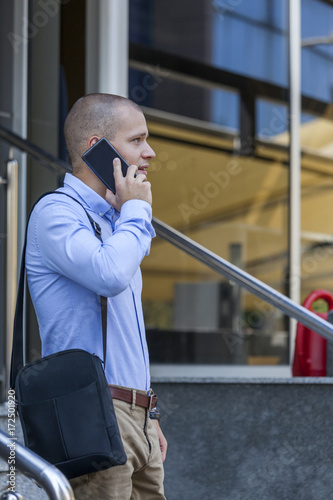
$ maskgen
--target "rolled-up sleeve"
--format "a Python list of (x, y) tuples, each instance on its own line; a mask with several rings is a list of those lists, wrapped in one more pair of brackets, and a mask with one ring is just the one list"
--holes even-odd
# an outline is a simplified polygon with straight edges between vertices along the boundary
[(105, 235), (102, 230), (103, 243), (97, 239), (85, 212), (79, 204), (69, 198), (56, 195), (42, 201), (41, 205), (36, 207), (29, 223), (29, 235), (35, 251), (39, 253), (39, 257), (49, 271), (66, 277), (98, 294), (111, 297), (120, 293), (128, 287), (142, 260), (150, 251), (151, 240), (155, 233), (151, 223), (151, 206), (146, 202), (138, 200), (130, 200), (123, 205), (114, 232)]

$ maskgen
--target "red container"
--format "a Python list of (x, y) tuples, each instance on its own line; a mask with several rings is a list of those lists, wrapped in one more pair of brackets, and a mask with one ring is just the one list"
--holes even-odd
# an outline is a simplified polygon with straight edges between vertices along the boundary
[[(318, 334), (298, 322), (296, 333), (295, 350), (292, 371), (293, 376), (308, 376), (317, 377), (326, 376), (326, 366), (327, 340)], [(329, 311), (333, 309), (333, 295), (328, 291), (323, 289), (319, 289), (314, 291), (307, 297), (303, 303), (304, 307), (310, 310), (327, 321), (328, 313), (316, 313), (312, 308), (315, 301), (321, 299), (327, 302)]]

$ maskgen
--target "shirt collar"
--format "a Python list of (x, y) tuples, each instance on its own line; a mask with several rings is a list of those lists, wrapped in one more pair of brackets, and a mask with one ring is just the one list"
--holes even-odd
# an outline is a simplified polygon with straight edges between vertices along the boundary
[(66, 173), (64, 180), (64, 187), (69, 189), (75, 192), (77, 196), (86, 207), (91, 209), (93, 212), (98, 213), (102, 218), (106, 213), (113, 214), (114, 210), (112, 206), (103, 198), (82, 181), (70, 173)]

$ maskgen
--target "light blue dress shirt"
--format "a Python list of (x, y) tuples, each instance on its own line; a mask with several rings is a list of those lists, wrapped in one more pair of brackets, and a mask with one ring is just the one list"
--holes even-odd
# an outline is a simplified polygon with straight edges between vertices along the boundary
[(150, 389), (149, 360), (141, 302), (142, 278), (139, 266), (143, 258), (149, 253), (151, 240), (155, 235), (151, 222), (151, 206), (145, 201), (131, 200), (124, 203), (120, 215), (99, 195), (72, 174), (66, 174), (63, 188), (58, 189), (77, 199), (101, 227), (103, 244), (97, 239), (85, 212), (79, 204), (67, 196), (52, 194), (44, 198), (36, 205), (29, 221), (26, 256), (26, 265), (29, 288), (39, 324), (43, 356), (63, 350), (75, 348), (84, 349), (103, 358), (103, 348), (100, 301), (100, 295), (108, 296), (106, 376), (109, 383), (143, 390)]

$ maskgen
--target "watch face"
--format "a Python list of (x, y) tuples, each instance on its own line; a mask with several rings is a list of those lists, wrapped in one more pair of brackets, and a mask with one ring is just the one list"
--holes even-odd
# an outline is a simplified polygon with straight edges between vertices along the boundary
[(160, 419), (160, 415), (158, 411), (156, 410), (151, 410), (149, 414), (150, 418), (150, 419), (157, 420), (159, 421)]

